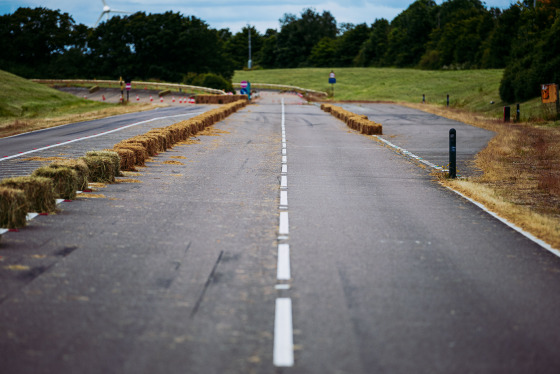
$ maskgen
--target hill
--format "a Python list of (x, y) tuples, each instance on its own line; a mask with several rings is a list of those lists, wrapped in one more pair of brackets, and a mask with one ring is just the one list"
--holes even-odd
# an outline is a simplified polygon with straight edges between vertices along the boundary
[[(438, 71), (394, 68), (335, 68), (336, 81), (333, 101), (356, 100), (420, 103), (424, 93), (427, 103), (446, 105), (446, 95), (450, 94), (450, 106), (498, 118), (502, 116), (504, 103), (500, 100), (499, 87), (503, 73), (502, 69)], [(266, 83), (292, 85), (331, 93), (331, 87), (328, 83), (330, 68), (302, 68), (300, 69), (281, 69), (242, 71), (236, 71), (233, 79), (234, 83), (245, 80), (255, 83)], [(523, 103), (521, 115), (524, 120), (541, 116), (542, 107), (539, 98)]]

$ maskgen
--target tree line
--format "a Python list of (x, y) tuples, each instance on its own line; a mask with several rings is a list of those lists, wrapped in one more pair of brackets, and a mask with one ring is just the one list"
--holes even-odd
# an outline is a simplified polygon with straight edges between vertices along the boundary
[(500, 90), (501, 98), (508, 102), (521, 101), (538, 96), (540, 83), (560, 83), (560, 0), (526, 0), (516, 2), (506, 9), (488, 8), (479, 0), (448, 0), (439, 5), (432, 0), (417, 0), (392, 20), (377, 19), (371, 24), (338, 24), (329, 11), (319, 13), (312, 9), (304, 9), (300, 15), (286, 14), (279, 20), (279, 29), (268, 29), (263, 35), (251, 25), (234, 34), (228, 29), (214, 29), (198, 18), (177, 13), (151, 14), (140, 12), (124, 17), (113, 17), (94, 28), (75, 23), (69, 14), (43, 8), (20, 8), (14, 12), (0, 17), (0, 68), (28, 78), (111, 78), (122, 76), (132, 79), (152, 79), (230, 89), (234, 70), (247, 68), (249, 33), (251, 37), (253, 68), (336, 67), (411, 67), (423, 69), (454, 69), (505, 68)]

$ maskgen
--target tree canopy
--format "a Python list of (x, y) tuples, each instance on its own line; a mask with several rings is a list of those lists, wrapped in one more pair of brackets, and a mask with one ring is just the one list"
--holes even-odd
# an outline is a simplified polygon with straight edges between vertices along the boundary
[(487, 8), (481, 0), (448, 0), (439, 5), (433, 0), (416, 0), (390, 22), (385, 19), (375, 19), (372, 24), (338, 24), (330, 12), (305, 9), (299, 15), (285, 14), (279, 19), (279, 30), (269, 29), (263, 35), (251, 25), (234, 34), (229, 29), (215, 30), (200, 19), (178, 13), (148, 14), (141, 12), (122, 17), (112, 17), (95, 28), (76, 23), (69, 14), (42, 8), (20, 8), (12, 14), (0, 16), (0, 68), (28, 78), (111, 78), (122, 76), (132, 79), (156, 79), (177, 82), (205, 82), (209, 84), (230, 86), (233, 70), (246, 68), (249, 56), (249, 34), (251, 38), (253, 68), (268, 68), (377, 66), (414, 67), (425, 69), (454, 69), (505, 68), (500, 90), (501, 98), (509, 102), (523, 100), (538, 95), (540, 83), (559, 82), (560, 60), (560, 0), (524, 0), (513, 3), (508, 9)]

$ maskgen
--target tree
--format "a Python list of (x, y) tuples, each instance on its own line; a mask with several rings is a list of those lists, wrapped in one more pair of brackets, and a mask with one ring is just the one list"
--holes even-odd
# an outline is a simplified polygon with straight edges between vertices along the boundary
[(356, 26), (352, 25), (336, 40), (335, 58), (336, 56), (335, 64), (336, 66), (345, 67), (354, 65), (354, 61), (364, 43), (368, 39), (371, 29), (364, 23)]
[(307, 9), (302, 12), (300, 19), (291, 14), (285, 14), (280, 21), (281, 25), (281, 29), (277, 36), (277, 56), (276, 65), (283, 67), (290, 68), (308, 65), (308, 59), (314, 46), (324, 37), (336, 38), (337, 32), (336, 21), (330, 12), (325, 11), (320, 15), (312, 9)]
[(354, 65), (357, 66), (379, 66), (381, 63), (387, 50), (389, 32), (390, 28), (389, 22), (384, 19), (376, 19), (371, 28), (371, 31), (369, 37), (362, 45), (359, 52), (355, 58)]

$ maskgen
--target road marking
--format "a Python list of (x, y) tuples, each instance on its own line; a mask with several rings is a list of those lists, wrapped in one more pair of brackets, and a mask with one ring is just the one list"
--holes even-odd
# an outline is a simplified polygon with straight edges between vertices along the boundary
[(497, 219), (511, 228), (524, 236), (540, 246), (560, 258), (560, 251), (554, 248), (543, 240), (539, 239), (528, 232), (525, 231), (521, 228), (501, 217), (495, 213), (491, 211), (482, 204), (468, 197), (460, 192), (453, 189), (449, 187), (445, 187), (454, 192), (478, 207), (493, 217)]
[(282, 169), (281, 173), (282, 173), (286, 174), (287, 172), (287, 165), (285, 164), (282, 165)]
[(276, 367), (290, 367), (294, 365), (293, 342), (292, 309), (292, 302), (290, 298), (278, 298), (276, 301), (275, 315), (274, 334), (274, 341), (273, 362)]
[(289, 290), (291, 288), (289, 284), (277, 284), (275, 287), (276, 290)]
[[(553, 248), (551, 245), (527, 232), (513, 223), (493, 212), (482, 204), (451, 188), (446, 186), (450, 190), (459, 195), (492, 216), (524, 236), (535, 243), (560, 258), (560, 250)], [(384, 143), (390, 147), (395, 149), (402, 154), (406, 156), (414, 159), (432, 168), (441, 172), (447, 172), (448, 170), (434, 164), (390, 142), (378, 136), (374, 135), (375, 138)]]
[(291, 279), (290, 260), (290, 251), (289, 244), (278, 244), (278, 252), (277, 275), (277, 280), (287, 280)]
[(279, 234), (280, 235), (288, 235), (289, 233), (289, 221), (288, 212), (280, 212)]
[(285, 164), (287, 163), (287, 156), (282, 156), (282, 163)]
[[(205, 112), (197, 112), (193, 113), (183, 114), (170, 116), (160, 117), (124, 126), (111, 130), (99, 133), (89, 136), (82, 137), (51, 145), (39, 148), (24, 152), (20, 152), (15, 155), (5, 156), (0, 158), (0, 162), (3, 161), (23, 156), (29, 154), (57, 147), (64, 145), (97, 137), (120, 131), (124, 129), (159, 120), (176, 117), (183, 116), (201, 114)], [(37, 131), (43, 131), (42, 129)], [(19, 135), (25, 135), (24, 133)]]
[(279, 187), (283, 188), (287, 188), (288, 187), (287, 182), (287, 176), (283, 175), (282, 177), (281, 175), (281, 186)]
[(288, 207), (288, 200), (287, 191), (281, 191), (280, 194), (280, 206)]

